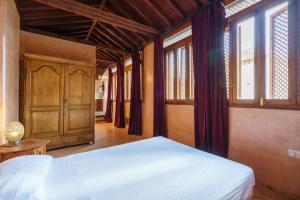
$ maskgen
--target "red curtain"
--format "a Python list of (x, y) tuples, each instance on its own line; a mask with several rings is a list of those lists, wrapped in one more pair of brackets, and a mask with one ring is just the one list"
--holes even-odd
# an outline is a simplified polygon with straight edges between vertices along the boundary
[(155, 37), (154, 46), (154, 136), (162, 136), (167, 137), (166, 121), (165, 100), (165, 90), (164, 67), (163, 63), (164, 57), (163, 59), (164, 54), (163, 47), (163, 38), (161, 35), (156, 38)]
[(117, 88), (116, 105), (115, 118), (114, 125), (118, 128), (125, 128), (125, 124), (124, 105), (124, 66), (123, 62), (119, 62), (118, 64), (117, 62)]
[(135, 50), (131, 55), (132, 59), (132, 74), (131, 91), (130, 108), (130, 112), (129, 125), (128, 134), (137, 135), (142, 135), (142, 113), (141, 94), (140, 73), (140, 69), (141, 65), (140, 60), (140, 55), (139, 50)]
[(224, 7), (220, 0), (211, 6), (192, 17), (192, 32), (193, 54), (194, 67), (195, 85), (194, 95), (195, 95), (194, 103), (195, 129), (195, 144), (197, 148), (225, 157), (227, 156), (228, 150), (228, 107), (226, 95), (225, 73), (224, 52), (224, 39), (225, 23), (226, 25)]
[(108, 80), (108, 90), (107, 99), (106, 112), (104, 118), (105, 121), (111, 123), (112, 121), (112, 72), (110, 67), (108, 70), (109, 75)]

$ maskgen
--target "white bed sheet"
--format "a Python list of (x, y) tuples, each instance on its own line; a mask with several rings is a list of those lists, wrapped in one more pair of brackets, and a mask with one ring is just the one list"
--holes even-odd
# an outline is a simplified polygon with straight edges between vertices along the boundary
[(210, 154), (189, 147), (173, 141), (161, 137), (157, 137), (123, 145), (82, 153), (60, 158), (54, 159), (45, 182), (33, 196), (32, 199), (54, 200), (203, 200), (217, 200), (221, 199), (240, 200), (251, 200), (254, 183), (254, 175), (252, 169), (244, 165)]

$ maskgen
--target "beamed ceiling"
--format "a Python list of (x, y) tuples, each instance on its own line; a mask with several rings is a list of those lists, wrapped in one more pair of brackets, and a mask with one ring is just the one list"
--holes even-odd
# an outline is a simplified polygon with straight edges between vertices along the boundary
[[(151, 40), (158, 34), (169, 30), (174, 26), (184, 21), (199, 9), (209, 5), (210, 0), (15, 0), (21, 17), (21, 21), (22, 29), (28, 31), (93, 45), (97, 46), (97, 73), (102, 73), (110, 64), (119, 60), (125, 55), (129, 54), (134, 48), (142, 47), (147, 42)], [(233, 0), (227, 0), (226, 4)]]

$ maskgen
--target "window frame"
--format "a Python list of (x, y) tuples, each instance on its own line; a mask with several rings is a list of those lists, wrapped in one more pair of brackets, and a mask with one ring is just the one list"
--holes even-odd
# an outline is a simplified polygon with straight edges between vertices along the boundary
[[(284, 2), (284, 0), (275, 0), (274, 2), (270, 1), (262, 1), (234, 15), (230, 16), (227, 20), (227, 25), (229, 29), (230, 39), (229, 66), (229, 105), (232, 107), (244, 107), (284, 109), (300, 109), (300, 100), (299, 94), (300, 87), (297, 88), (297, 81), (296, 76), (299, 76), (300, 70), (298, 69), (298, 74), (296, 74), (297, 70), (300, 66), (296, 64), (296, 52), (300, 50), (296, 45), (296, 41), (300, 39), (296, 37), (296, 28), (299, 30), (296, 23), (296, 0), (288, 0), (288, 43), (288, 48), (289, 58), (288, 62), (289, 78), (289, 96), (287, 100), (267, 99), (265, 95), (265, 58), (265, 11), (272, 7)], [(255, 47), (254, 58), (255, 67), (254, 99), (248, 100), (237, 98), (237, 37), (237, 23), (252, 16), (254, 16), (254, 21)], [(299, 3), (298, 4), (298, 10), (299, 8)], [(297, 94), (298, 89), (298, 96)]]
[[(129, 80), (128, 73), (129, 75), (129, 71), (131, 71), (131, 79), (132, 77), (132, 64), (125, 66), (124, 71), (124, 101), (126, 102), (130, 102), (131, 96), (131, 87), (130, 88), (129, 86), (129, 82), (131, 82), (130, 86), (131, 86), (132, 83), (132, 80)], [(126, 73), (126, 77), (125, 75)]]
[[(132, 76), (132, 61), (131, 64), (124, 66), (124, 101), (125, 103), (129, 102), (130, 104), (131, 98), (131, 94)], [(143, 104), (144, 100), (144, 53), (142, 49), (140, 52), (140, 89), (141, 101)], [(131, 77), (130, 75), (131, 80), (128, 79), (128, 72), (131, 71)], [(132, 59), (131, 56), (128, 56), (128, 57), (124, 59)], [(125, 73), (127, 73), (126, 77), (125, 78)], [(130, 83), (130, 87), (128, 87), (129, 85), (129, 81)], [(129, 57), (131, 58), (128, 58)]]
[[(191, 85), (190, 74), (190, 58), (189, 60), (190, 52), (190, 48), (189, 48), (192, 43), (192, 36), (189, 36), (171, 45), (164, 48), (164, 68), (166, 73), (165, 74), (165, 83), (164, 83), (166, 86), (167, 76), (166, 68), (167, 66), (167, 61), (166, 57), (168, 53), (173, 51), (174, 53), (174, 99), (165, 99), (165, 103), (168, 104), (194, 105), (194, 99), (190, 99), (190, 89)], [(181, 48), (185, 47), (186, 51), (185, 60), (186, 58), (186, 63), (187, 67), (185, 77), (186, 82), (186, 86), (185, 93), (186, 99), (178, 99), (177, 96), (178, 91), (177, 87), (178, 83), (177, 72), (178, 74), (177, 61), (177, 49)], [(167, 93), (167, 87), (165, 90), (165, 97)]]

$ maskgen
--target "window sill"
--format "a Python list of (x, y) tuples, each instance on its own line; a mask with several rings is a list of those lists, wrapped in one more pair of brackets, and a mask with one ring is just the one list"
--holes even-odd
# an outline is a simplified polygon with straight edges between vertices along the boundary
[(261, 106), (257, 104), (243, 104), (233, 103), (228, 105), (230, 106), (229, 107), (247, 108), (251, 108), (264, 109), (273, 109), (290, 110), (300, 110), (300, 105), (296, 105), (280, 104), (265, 104), (262, 106)]
[(176, 105), (194, 105), (194, 100), (166, 100), (165, 104), (170, 104), (173, 105), (171, 104)]
[[(230, 102), (229, 107), (238, 108), (249, 108), (266, 109), (273, 109), (290, 110), (300, 110), (300, 105), (296, 105), (280, 104), (265, 104), (262, 106), (261, 106), (257, 104), (236, 103), (235, 103), (231, 103)], [(174, 105), (194, 105), (194, 100), (166, 100), (165, 104)]]

